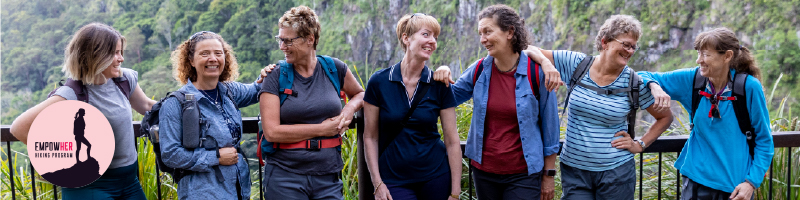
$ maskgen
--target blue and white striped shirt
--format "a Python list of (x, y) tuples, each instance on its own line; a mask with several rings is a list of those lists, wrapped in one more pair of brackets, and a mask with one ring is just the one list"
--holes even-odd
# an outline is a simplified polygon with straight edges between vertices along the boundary
[[(569, 100), (569, 109), (566, 136), (566, 141), (561, 152), (561, 162), (575, 168), (591, 171), (604, 171), (613, 169), (632, 159), (634, 154), (624, 149), (618, 149), (610, 145), (612, 141), (623, 136), (613, 137), (618, 131), (627, 131), (627, 115), (630, 110), (630, 103), (628, 93), (621, 93), (606, 95), (601, 95), (591, 90), (578, 85), (573, 90)], [(579, 63), (587, 56), (583, 53), (567, 51), (553, 51), (554, 65), (560, 73), (562, 80), (570, 80)], [(588, 72), (580, 81), (584, 84), (608, 90), (620, 89), (629, 87), (630, 75), (633, 70), (625, 65), (625, 68), (615, 81), (606, 86), (600, 86), (591, 79)], [(639, 100), (641, 109), (646, 109), (655, 102), (649, 90), (643, 82), (640, 86)]]

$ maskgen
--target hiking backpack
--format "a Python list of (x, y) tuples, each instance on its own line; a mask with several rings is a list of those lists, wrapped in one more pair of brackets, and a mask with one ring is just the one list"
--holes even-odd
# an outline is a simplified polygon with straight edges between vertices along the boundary
[[(298, 93), (296, 91), (292, 90), (294, 74), (293, 65), (282, 60), (278, 63), (281, 69), (279, 76), (279, 92), (280, 104), (282, 105), (289, 96), (297, 97)], [(339, 73), (333, 60), (331, 57), (322, 55), (317, 55), (317, 60), (321, 65), (324, 72), (331, 82), (340, 98), (344, 99), (344, 93), (341, 89), (343, 82), (343, 78), (339, 77)], [(277, 149), (274, 147), (274, 143), (266, 141), (263, 136), (262, 124), (259, 115), (258, 125), (259, 127), (259, 131), (257, 135), (258, 139), (257, 157), (259, 157), (259, 162), (261, 166), (264, 166), (263, 156), (274, 153)], [(340, 150), (340, 147), (336, 148)]]
[[(181, 106), (181, 112), (186, 111), (189, 106), (192, 106), (199, 111), (199, 107), (197, 101), (201, 97), (194, 97), (194, 104), (187, 106), (186, 99), (187, 91), (175, 91), (169, 93), (152, 106), (151, 110), (146, 112), (141, 122), (140, 133), (147, 136), (152, 145), (152, 149), (156, 156), (157, 169), (164, 172), (171, 174), (176, 184), (182, 178), (192, 172), (184, 169), (178, 169), (167, 166), (162, 159), (162, 153), (160, 148), (159, 127), (160, 122), (159, 117), (160, 110), (166, 100), (170, 98), (176, 98)], [(199, 148), (214, 149), (218, 149), (215, 138), (202, 133), (202, 128), (197, 133), (182, 132), (182, 138), (199, 138), (199, 140), (189, 140), (192, 141), (200, 141), (197, 143), (188, 143), (186, 139), (183, 140), (181, 146), (190, 149)], [(206, 120), (201, 111), (199, 117), (198, 124), (190, 124), (193, 126), (201, 127), (206, 124)], [(229, 88), (224, 95), (234, 102), (234, 106), (238, 108)], [(218, 180), (222, 178), (218, 168), (215, 166)], [(205, 142), (213, 142), (214, 144), (205, 145)], [(240, 149), (236, 150), (245, 155)], [(205, 147), (210, 145), (214, 147)], [(182, 123), (183, 126), (188, 125)]]
[(567, 91), (567, 95), (564, 102), (564, 108), (561, 115), (566, 111), (571, 93), (577, 84), (583, 87), (596, 92), (597, 94), (604, 95), (616, 94), (618, 93), (627, 92), (630, 102), (630, 110), (627, 116), (628, 125), (627, 130), (631, 138), (635, 137), (636, 114), (639, 108), (639, 92), (640, 90), (639, 85), (642, 81), (631, 67), (630, 74), (629, 87), (612, 90), (608, 90), (581, 83), (580, 80), (585, 76), (592, 64), (595, 58), (592, 56), (586, 56), (577, 67), (569, 81), (569, 87)]
[[(532, 90), (535, 98), (538, 100), (540, 96), (540, 93), (538, 89), (539, 87), (539, 76), (540, 66), (539, 64), (534, 62), (529, 56), (528, 58), (527, 78), (530, 84), (530, 87)], [(488, 59), (488, 57), (484, 57), (479, 60), (476, 66), (476, 68), (473, 75), (473, 81), (472, 79), (473, 86), (474, 86), (478, 79), (478, 78), (482, 73), (484, 69), (483, 62), (483, 61)], [(533, 81), (531, 76), (532, 72), (535, 74), (536, 80), (537, 81)], [(531, 63), (533, 63), (535, 68), (534, 71), (532, 71), (531, 67)]]
[[(732, 102), (734, 110), (741, 132), (745, 135), (749, 149), (749, 153), (752, 159), (754, 155), (755, 141), (756, 133), (752, 125), (747, 104), (747, 98), (745, 89), (746, 81), (748, 74), (744, 73), (736, 73), (733, 80), (732, 96), (733, 98)], [(701, 99), (703, 97), (700, 92), (704, 91), (708, 83), (708, 78), (701, 75), (698, 68), (695, 73), (692, 94), (692, 111), (690, 114), (690, 120), (693, 122), (694, 117)], [(690, 123), (690, 128), (693, 129), (694, 124)]]
[[(59, 86), (66, 86), (73, 90), (77, 98), (77, 100), (82, 101), (88, 103), (88, 93), (85, 86), (82, 81), (78, 80), (77, 81), (70, 78), (69, 77), (63, 85), (62, 82), (63, 80), (58, 83)], [(126, 98), (129, 98), (131, 94), (131, 88), (129, 83), (127, 79), (123, 76), (119, 77), (112, 78), (112, 79), (116, 86), (122, 91)], [(48, 94), (48, 98), (54, 95), (56, 91), (60, 88), (58, 87), (52, 91)]]

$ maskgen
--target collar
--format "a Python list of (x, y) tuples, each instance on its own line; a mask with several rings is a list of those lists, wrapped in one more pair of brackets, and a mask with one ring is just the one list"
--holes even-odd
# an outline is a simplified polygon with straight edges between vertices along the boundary
[[(523, 75), (527, 76), (528, 64), (529, 60), (527, 55), (523, 52), (519, 52), (520, 55), (518, 59), (519, 59), (515, 72), (515, 74)], [(484, 60), (484, 70), (489, 70), (490, 72), (492, 67), (493, 69), (494, 62), (494, 58), (491, 56), (487, 55), (486, 60)]]
[[(210, 99), (207, 99), (204, 94), (199, 91), (193, 84), (191, 80), (187, 80), (187, 84), (183, 88), (179, 89), (184, 91), (189, 94), (193, 94), (195, 95), (195, 99), (199, 100), (200, 99), (204, 99), (204, 98), (210, 101)], [(227, 89), (223, 83), (224, 82), (218, 82), (217, 85), (219, 96), (222, 98), (219, 100), (221, 103), (223, 99), (227, 98)]]
[[(735, 69), (730, 69), (730, 74), (728, 82), (727, 81), (726, 86), (723, 90), (722, 94), (723, 94), (732, 90), (733, 85), (733, 78), (734, 78), (736, 73)], [(707, 85), (706, 83), (706, 90), (711, 91), (713, 91), (710, 80)]]
[[(390, 67), (390, 71), (389, 80), (395, 82), (401, 82), (403, 81), (401, 69), (401, 65), (402, 61)], [(420, 82), (430, 83), (431, 81), (431, 75), (432, 73), (430, 69), (426, 66), (423, 67), (420, 77)]]

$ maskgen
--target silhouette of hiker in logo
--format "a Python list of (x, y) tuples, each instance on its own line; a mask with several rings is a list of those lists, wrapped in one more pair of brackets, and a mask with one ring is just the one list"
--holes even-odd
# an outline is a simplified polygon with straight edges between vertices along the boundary
[(80, 162), (79, 156), (82, 142), (83, 143), (85, 143), (87, 147), (86, 155), (87, 157), (91, 157), (90, 155), (91, 145), (84, 135), (85, 126), (86, 126), (84, 118), (85, 114), (85, 110), (81, 107), (77, 113), (76, 113), (75, 117), (74, 126), (74, 130), (75, 140), (77, 147), (75, 158), (76, 158), (76, 162)]
[[(77, 149), (75, 153), (76, 164), (68, 168), (58, 170), (53, 172), (42, 174), (44, 178), (52, 183), (63, 187), (72, 188), (84, 186), (96, 180), (101, 176), (99, 173), (100, 168), (97, 160), (90, 156), (91, 145), (84, 135), (86, 126), (84, 118), (86, 111), (82, 108), (75, 114), (74, 127), (74, 132)], [(87, 147), (86, 156), (86, 161), (82, 162), (78, 159), (82, 143), (85, 143)]]

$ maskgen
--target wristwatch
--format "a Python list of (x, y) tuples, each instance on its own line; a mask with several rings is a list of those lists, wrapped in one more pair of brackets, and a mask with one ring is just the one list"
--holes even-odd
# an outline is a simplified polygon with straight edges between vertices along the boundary
[(643, 151), (646, 147), (646, 143), (642, 140), (636, 140), (640, 145)]
[(554, 169), (547, 169), (549, 170), (545, 170), (545, 175), (548, 176), (552, 177), (556, 175), (556, 170)]

